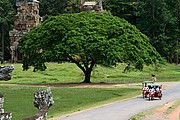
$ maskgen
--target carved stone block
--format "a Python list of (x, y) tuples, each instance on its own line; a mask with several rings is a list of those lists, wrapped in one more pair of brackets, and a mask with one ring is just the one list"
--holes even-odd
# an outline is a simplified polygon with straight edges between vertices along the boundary
[(0, 80), (10, 80), (12, 76), (12, 72), (14, 69), (14, 65), (10, 65), (12, 66), (0, 66)]
[(45, 89), (47, 90), (41, 91), (39, 88), (34, 94), (34, 106), (39, 109), (38, 113), (33, 116), (26, 118), (22, 119), (25, 120), (47, 120), (47, 115), (48, 109), (52, 106), (54, 102), (53, 100), (53, 96), (51, 91), (50, 88)]

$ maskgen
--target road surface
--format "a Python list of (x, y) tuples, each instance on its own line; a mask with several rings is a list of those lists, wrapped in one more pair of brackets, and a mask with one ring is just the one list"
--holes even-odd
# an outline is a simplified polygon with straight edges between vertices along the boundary
[(75, 114), (67, 115), (63, 117), (56, 119), (57, 120), (126, 120), (130, 119), (130, 117), (144, 111), (154, 107), (157, 106), (161, 105), (174, 100), (180, 100), (180, 82), (177, 82), (177, 83), (174, 87), (167, 89), (166, 88), (163, 92), (163, 96), (162, 100), (156, 99), (158, 100), (149, 101), (148, 99), (144, 99), (141, 97), (139, 97), (121, 102), (116, 103), (105, 106), (100, 107), (90, 110), (82, 112)]

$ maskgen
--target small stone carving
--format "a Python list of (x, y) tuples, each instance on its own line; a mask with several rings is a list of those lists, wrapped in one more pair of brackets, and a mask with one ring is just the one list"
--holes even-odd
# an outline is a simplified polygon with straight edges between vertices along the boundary
[(4, 105), (4, 98), (2, 94), (0, 94), (0, 120), (11, 120), (12, 118), (12, 113), (8, 112), (4, 112), (3, 103)]
[(43, 91), (37, 90), (35, 94), (34, 95), (34, 106), (38, 108), (39, 110), (42, 109), (46, 108), (46, 109), (50, 108), (53, 104), (54, 103), (52, 93), (50, 89), (51, 88), (47, 88), (47, 89)]
[(12, 72), (14, 69), (14, 65), (10, 65), (12, 66), (0, 66), (0, 80), (10, 80), (12, 76)]
[(38, 107), (39, 112), (35, 115), (28, 118), (22, 119), (25, 120), (47, 120), (47, 115), (48, 109), (52, 106), (54, 102), (53, 100), (53, 96), (51, 91), (50, 88), (45, 89), (47, 90), (41, 91), (39, 88), (34, 94), (34, 105), (37, 109)]

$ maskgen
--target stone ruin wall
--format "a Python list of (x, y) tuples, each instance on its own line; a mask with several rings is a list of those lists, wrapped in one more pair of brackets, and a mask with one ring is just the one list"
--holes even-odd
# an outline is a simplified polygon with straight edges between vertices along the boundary
[(97, 11), (102, 11), (103, 9), (102, 4), (102, 0), (97, 0), (91, 1), (85, 0), (81, 0), (80, 6), (80, 10), (81, 12), (86, 11), (86, 12), (91, 11), (93, 10), (99, 12)]
[(13, 30), (9, 32), (10, 40), (11, 58), (11, 62), (17, 62), (17, 61), (22, 59), (21, 56), (22, 55), (19, 55), (18, 47), (19, 41), (22, 36), (23, 35), (30, 31), (33, 27), (39, 25), (41, 22), (41, 17), (39, 15), (39, 1), (35, 0), (17, 0), (16, 3), (17, 9), (17, 13), (14, 17), (14, 28)]
[(12, 113), (8, 112), (5, 112), (4, 109), (4, 104), (3, 106), (4, 102), (4, 98), (2, 94), (0, 94), (0, 120), (11, 120), (12, 118)]

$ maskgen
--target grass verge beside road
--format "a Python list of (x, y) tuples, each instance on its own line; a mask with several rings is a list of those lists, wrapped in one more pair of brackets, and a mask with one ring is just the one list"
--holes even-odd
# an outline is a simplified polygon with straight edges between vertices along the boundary
[(163, 105), (158, 106), (153, 108), (140, 113), (131, 117), (130, 120), (146, 120), (159, 118), (160, 119), (173, 120), (177, 120), (179, 118), (180, 114), (178, 111), (179, 111), (180, 101), (180, 100), (175, 100), (177, 101), (173, 101), (169, 103), (167, 103)]
[[(51, 88), (53, 95), (55, 104), (49, 109), (48, 115), (48, 119), (49, 118), (66, 114), (83, 110), (108, 103), (115, 101), (119, 101), (120, 100), (125, 99), (136, 96), (140, 94), (140, 90), (139, 86), (130, 86), (132, 87), (112, 88), (65, 88), (53, 87)], [(3, 94), (5, 99), (4, 108), (6, 112), (12, 112), (13, 116), (13, 120), (20, 120), (29, 116), (34, 115), (37, 111), (33, 104), (33, 95), (36, 90), (40, 88), (42, 90), (46, 89), (46, 87), (39, 87), (19, 86), (1, 86), (0, 89), (0, 93), (2, 93)]]

